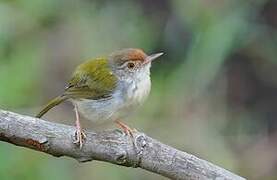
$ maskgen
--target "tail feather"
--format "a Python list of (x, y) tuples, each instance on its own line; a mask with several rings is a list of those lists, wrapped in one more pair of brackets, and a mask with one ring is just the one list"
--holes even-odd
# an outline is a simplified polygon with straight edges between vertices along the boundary
[(68, 99), (68, 97), (63, 95), (59, 96), (53, 99), (47, 104), (46, 105), (36, 116), (38, 118), (40, 118), (41, 117), (51, 109), (56, 106)]

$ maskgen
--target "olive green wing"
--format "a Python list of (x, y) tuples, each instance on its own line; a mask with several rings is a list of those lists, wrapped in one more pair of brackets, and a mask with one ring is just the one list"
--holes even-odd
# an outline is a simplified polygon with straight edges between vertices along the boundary
[(99, 59), (91, 60), (84, 63), (78, 66), (69, 82), (67, 87), (64, 93), (64, 96), (75, 99), (98, 99), (110, 96), (114, 90), (116, 86), (117, 80), (116, 76), (113, 74), (108, 64), (107, 60), (103, 58)]

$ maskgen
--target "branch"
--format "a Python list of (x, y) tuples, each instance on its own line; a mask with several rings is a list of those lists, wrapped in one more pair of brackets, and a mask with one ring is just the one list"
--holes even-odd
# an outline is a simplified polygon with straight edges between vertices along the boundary
[(145, 134), (138, 132), (134, 134), (134, 140), (117, 130), (111, 131), (106, 131), (97, 133), (89, 131), (86, 131), (87, 138), (85, 144), (81, 150), (73, 143), (75, 128), (71, 126), (49, 122), (31, 117), (18, 114), (11, 112), (0, 110), (0, 141), (4, 141), (18, 146), (22, 146), (46, 153), (57, 157), (64, 156), (72, 157), (80, 162), (85, 162), (95, 160), (104, 161), (129, 167), (138, 167), (164, 176), (173, 179), (189, 179), (193, 180), (198, 179), (231, 179), (242, 180), (243, 178), (208, 162), (200, 159), (192, 155), (175, 149), (145, 135)]

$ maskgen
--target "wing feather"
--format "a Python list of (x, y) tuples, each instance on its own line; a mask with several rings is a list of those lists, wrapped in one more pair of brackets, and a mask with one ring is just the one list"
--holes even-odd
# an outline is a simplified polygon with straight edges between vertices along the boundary
[(113, 74), (109, 66), (107, 61), (103, 58), (99, 58), (95, 60), (90, 60), (78, 66), (69, 82), (67, 87), (65, 90), (64, 95), (70, 98), (77, 99), (99, 99), (105, 97), (109, 97), (115, 89), (117, 80), (116, 76)]

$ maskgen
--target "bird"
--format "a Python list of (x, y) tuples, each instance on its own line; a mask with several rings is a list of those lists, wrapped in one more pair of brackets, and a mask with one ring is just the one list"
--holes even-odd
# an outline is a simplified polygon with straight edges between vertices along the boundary
[(121, 120), (127, 116), (141, 105), (142, 105), (150, 93), (151, 87), (150, 70), (152, 61), (163, 55), (163, 52), (147, 55), (142, 49), (134, 48), (128, 48), (124, 49), (118, 50), (105, 57), (100, 57), (86, 61), (81, 64), (75, 69), (62, 94), (49, 101), (35, 117), (40, 118), (51, 109), (63, 102), (68, 101), (73, 104), (76, 118), (75, 123), (76, 129), (74, 142), (82, 149), (86, 136), (80, 122), (80, 114), (85, 118), (93, 122), (99, 122), (110, 121), (116, 123), (127, 135), (132, 136), (134, 130), (124, 123)]

